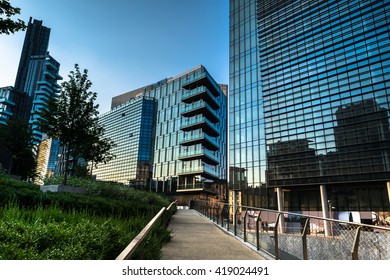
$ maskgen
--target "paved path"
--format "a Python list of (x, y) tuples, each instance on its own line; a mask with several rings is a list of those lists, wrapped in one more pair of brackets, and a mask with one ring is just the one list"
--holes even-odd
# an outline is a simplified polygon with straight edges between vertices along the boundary
[(264, 259), (258, 253), (247, 246), (237, 239), (219, 228), (207, 219), (199, 215), (196, 211), (187, 209), (178, 209), (171, 221), (169, 227), (172, 231), (172, 239), (162, 248), (162, 260), (250, 260), (257, 260)]

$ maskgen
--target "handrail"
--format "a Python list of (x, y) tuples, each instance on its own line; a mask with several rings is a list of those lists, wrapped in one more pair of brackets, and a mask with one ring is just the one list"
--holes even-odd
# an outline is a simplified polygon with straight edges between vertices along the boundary
[(165, 222), (164, 219), (166, 215), (166, 213), (170, 211), (172, 206), (178, 202), (176, 201), (170, 204), (166, 209), (166, 207), (162, 207), (161, 209), (153, 218), (142, 230), (130, 243), (117, 257), (116, 260), (129, 260), (140, 245), (142, 245), (141, 258), (143, 258), (144, 248), (143, 249), (144, 242), (149, 233), (151, 232), (157, 223), (160, 218), (162, 217), (162, 221)]
[[(390, 243), (390, 227), (365, 224), (290, 212), (267, 209), (227, 203), (219, 203), (217, 208), (228, 209), (226, 215), (222, 216), (222, 209), (221, 212), (221, 221), (219, 222), (219, 214), (217, 211), (217, 224), (232, 234), (253, 245), (260, 251), (276, 259), (321, 259), (325, 258), (330, 259), (389, 259), (390, 255), (387, 249)], [(215, 203), (209, 201), (198, 199), (195, 203), (194, 209), (201, 213), (210, 208), (210, 205)], [(248, 227), (247, 220), (249, 211), (254, 211), (255, 230), (248, 231)], [(332, 231), (330, 235), (326, 235), (323, 228), (327, 222), (332, 223)], [(320, 249), (325, 249), (330, 239), (334, 245), (334, 250), (325, 250), (322, 254)], [(215, 222), (214, 216), (208, 217)], [(350, 237), (354, 232), (355, 238)], [(243, 218), (243, 225), (239, 224)], [(272, 225), (268, 226), (268, 222), (272, 222)]]

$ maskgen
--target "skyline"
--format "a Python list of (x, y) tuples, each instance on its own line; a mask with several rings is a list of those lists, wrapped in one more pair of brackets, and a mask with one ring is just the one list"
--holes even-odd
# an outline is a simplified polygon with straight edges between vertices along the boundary
[[(49, 45), (50, 55), (60, 62), (60, 74), (63, 78), (59, 83), (68, 79), (68, 75), (76, 63), (83, 69), (88, 69), (88, 76), (93, 85), (91, 90), (98, 93), (97, 102), (101, 114), (109, 111), (112, 97), (164, 79), (178, 75), (199, 65), (204, 65), (218, 83), (228, 84), (228, 72), (229, 2), (222, 0), (210, 1), (206, 0), (192, 1), (168, 0), (163, 2), (154, 0), (138, 1), (133, 0), (129, 1), (117, 0), (112, 2), (114, 13), (108, 13), (102, 2), (70, 0), (66, 2), (58, 1), (40, 0), (33, 3), (17, 0), (12, 0), (11, 5), (21, 8), (21, 14), (16, 16), (28, 23), (30, 17), (43, 21), (43, 25), (51, 29)], [(0, 87), (14, 85), (25, 34), (25, 30), (10, 35), (0, 34), (0, 61), (2, 61), (0, 69)]]

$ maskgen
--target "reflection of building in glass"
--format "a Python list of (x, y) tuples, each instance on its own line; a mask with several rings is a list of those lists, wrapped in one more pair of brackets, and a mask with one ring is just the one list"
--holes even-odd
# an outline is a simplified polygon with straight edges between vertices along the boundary
[[(334, 132), (336, 148), (336, 152), (332, 156), (332, 161), (329, 154), (328, 164), (329, 175), (333, 176), (337, 175), (345, 177), (350, 177), (349, 181), (356, 181), (356, 176), (361, 180), (386, 180), (388, 177), (388, 172), (390, 168), (390, 161), (389, 157), (390, 147), (390, 127), (388, 109), (382, 107), (373, 99), (368, 99), (360, 102), (340, 106), (336, 113), (336, 118), (337, 126), (334, 127)], [(332, 168), (334, 165), (337, 169)]]
[[(264, 124), (263, 99), (261, 89), (261, 76), (259, 58), (259, 51), (256, 14), (257, 6), (256, 0), (238, 1), (240, 0), (230, 0), (230, 22), (229, 27), (230, 33), (229, 82), (229, 170), (245, 169), (247, 185), (241, 185), (241, 190), (245, 193), (250, 191), (252, 197), (257, 194), (255, 199), (253, 205), (264, 207), (268, 207), (273, 204), (274, 189), (266, 190), (266, 152)], [(270, 200), (266, 194), (266, 205), (260, 199), (260, 193), (269, 192)], [(251, 201), (247, 200), (248, 195), (243, 195), (242, 205), (251, 205)], [(229, 178), (233, 179), (236, 177), (229, 174)], [(236, 186), (236, 182), (229, 181), (229, 186), (232, 182)]]
[(268, 181), (270, 185), (291, 185), (304, 183), (305, 178), (314, 178), (319, 177), (320, 173), (319, 162), (315, 149), (309, 147), (309, 140), (305, 139), (300, 139), (296, 140), (280, 142), (269, 145), (268, 156)]
[(218, 85), (203, 66), (199, 66), (175, 77), (167, 79), (112, 98), (112, 105), (114, 109), (121, 104), (138, 96), (143, 96), (153, 98), (157, 101), (157, 110), (153, 168), (152, 180), (149, 188), (153, 191), (163, 192), (188, 197), (211, 196), (226, 199), (226, 190), (221, 189), (221, 183), (226, 184), (226, 124), (227, 120), (226, 111), (226, 85)]
[(109, 137), (116, 145), (111, 151), (116, 157), (105, 164), (100, 164), (92, 169), (92, 174), (99, 180), (119, 182), (139, 188), (147, 189), (149, 185), (152, 171), (154, 136), (156, 113), (156, 101), (152, 98), (142, 96), (133, 99), (116, 107), (112, 110), (100, 116), (99, 121), (105, 129), (105, 137)]
[[(319, 1), (315, 0), (289, 1), (246, 1), (230, 0), (230, 132), (230, 165), (248, 169), (248, 185), (257, 184), (250, 170), (254, 167), (260, 177), (264, 172), (259, 170), (263, 158), (263, 143), (267, 148), (267, 189), (276, 190), (276, 197), (269, 191), (266, 205), (254, 200), (257, 206), (273, 208), (277, 198), (279, 209), (299, 211), (328, 211), (328, 203), (337, 210), (368, 211), (390, 210), (387, 192), (390, 191), (389, 140), (390, 76), (389, 1)], [(247, 112), (257, 106), (262, 108), (256, 111), (261, 114), (255, 118)], [(264, 122), (264, 128), (254, 136), (253, 127), (260, 127)], [(250, 40), (256, 32), (259, 37), (258, 42)], [(258, 76), (247, 75), (253, 70), (258, 70)], [(258, 59), (252, 59), (252, 52), (257, 52)], [(251, 25), (257, 16), (257, 26)]]
[(57, 159), (59, 151), (59, 140), (54, 140), (50, 138), (46, 138), (38, 144), (37, 162), (36, 171), (37, 175), (36, 179), (36, 183), (42, 184), (44, 179), (51, 176), (55, 174), (55, 166)]

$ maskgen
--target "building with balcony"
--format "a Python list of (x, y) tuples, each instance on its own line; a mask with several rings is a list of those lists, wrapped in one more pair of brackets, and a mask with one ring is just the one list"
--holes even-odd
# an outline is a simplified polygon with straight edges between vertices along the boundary
[(14, 91), (13, 87), (9, 86), (8, 87), (4, 87), (0, 88), (0, 125), (7, 125), (8, 120), (13, 118), (15, 114), (15, 109), (16, 103)]
[(138, 97), (143, 96), (156, 99), (157, 105), (156, 125), (152, 175), (149, 187), (150, 191), (163, 192), (183, 198), (183, 203), (191, 197), (227, 197), (227, 191), (221, 189), (221, 181), (226, 187), (227, 165), (226, 150), (227, 102), (226, 98), (227, 86), (217, 84), (208, 72), (204, 66), (199, 66), (173, 78), (168, 78), (155, 83), (112, 98), (112, 110), (128, 101)]
[(351, 1), (263, 1), (250, 0), (246, 1), (230, 0), (230, 149), (230, 168), (245, 168), (248, 185), (240, 189), (244, 192), (255, 192), (258, 199), (245, 202), (247, 195), (242, 194), (243, 204), (293, 211), (321, 211), (325, 216), (329, 216), (329, 204), (333, 207), (336, 214), (345, 211), (358, 212), (362, 221), (371, 219), (371, 211), (390, 211), (389, 119), (390, 97), (390, 41), (389, 36), (390, 2), (385, 0)]

